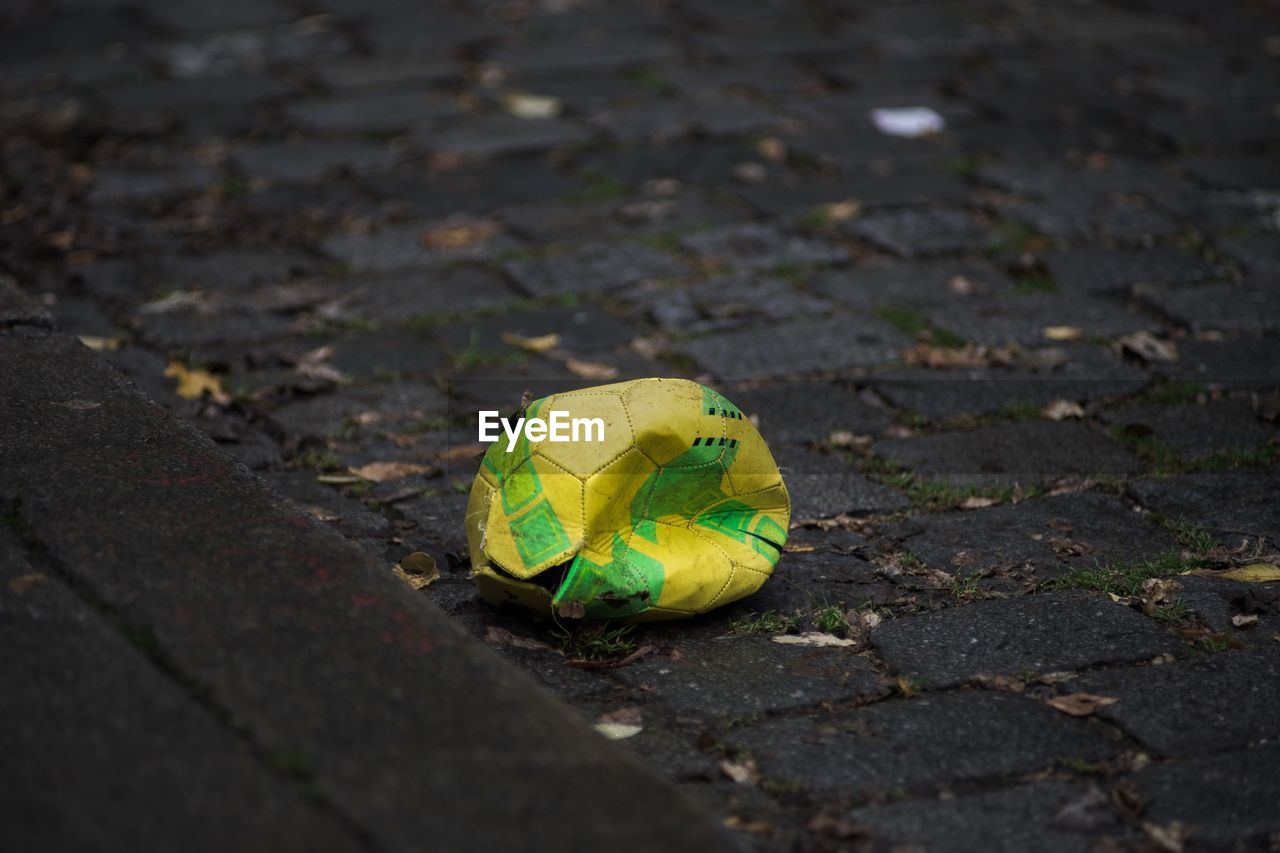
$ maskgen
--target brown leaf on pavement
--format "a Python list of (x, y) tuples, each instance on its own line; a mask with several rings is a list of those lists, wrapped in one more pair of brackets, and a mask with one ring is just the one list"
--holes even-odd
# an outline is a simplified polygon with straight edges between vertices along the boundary
[(535, 638), (519, 635), (509, 630), (496, 626), (488, 626), (484, 638), (488, 644), (497, 647), (513, 648), (531, 651), (554, 651), (551, 646), (544, 642)]
[(1047, 326), (1042, 329), (1042, 335), (1046, 340), (1058, 342), (1077, 341), (1083, 339), (1084, 335), (1084, 330), (1078, 327), (1070, 326)]
[(499, 224), (488, 220), (449, 222), (424, 230), (419, 236), (419, 241), (423, 248), (430, 250), (452, 250), (461, 249), (488, 240), (500, 231)]
[(1055, 709), (1072, 716), (1081, 717), (1090, 715), (1100, 709), (1116, 703), (1120, 699), (1113, 697), (1109, 697), (1081, 692), (1059, 696), (1049, 700), (1047, 704)]
[(1059, 421), (1070, 418), (1082, 418), (1086, 415), (1083, 408), (1078, 402), (1061, 399), (1055, 399), (1043, 408), (1040, 413), (1043, 418), (1054, 421)]
[(587, 379), (601, 381), (615, 379), (619, 374), (618, 369), (606, 364), (581, 360), (570, 357), (564, 360), (565, 365), (574, 375)]
[(535, 353), (544, 353), (558, 347), (561, 339), (558, 334), (552, 333), (536, 336), (526, 336), (504, 331), (500, 337), (503, 342), (527, 351)]
[(1151, 578), (1144, 582), (1142, 592), (1142, 604), (1143, 612), (1147, 615), (1154, 615), (1159, 608), (1175, 603), (1182, 588), (1182, 584), (1173, 579)]
[(350, 468), (351, 472), (365, 480), (376, 483), (392, 481), (415, 475), (432, 473), (435, 469), (430, 466), (407, 462), (398, 462), (387, 461), (383, 462), (372, 462), (357, 468)]
[(726, 777), (738, 784), (755, 784), (759, 778), (759, 773), (754, 761), (750, 759), (740, 762), (731, 761), (726, 759), (719, 762), (719, 768)]
[(1131, 354), (1148, 363), (1161, 363), (1176, 362), (1179, 356), (1175, 342), (1162, 340), (1156, 337), (1149, 331), (1141, 330), (1116, 339), (1115, 343), (1121, 354)]
[(434, 582), (441, 576), (435, 560), (429, 555), (422, 552), (412, 552), (393, 567), (393, 573), (416, 590), (424, 588)]

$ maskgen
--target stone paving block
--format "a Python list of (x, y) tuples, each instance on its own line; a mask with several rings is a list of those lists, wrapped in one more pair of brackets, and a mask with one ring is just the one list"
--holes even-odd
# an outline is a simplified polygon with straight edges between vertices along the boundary
[(958, 783), (998, 779), (1047, 769), (1063, 758), (1096, 759), (1112, 754), (1116, 748), (1088, 725), (1023, 696), (989, 691), (965, 691), (885, 702), (816, 719), (791, 717), (769, 720), (729, 736), (729, 745), (753, 755), (765, 778), (802, 784), (813, 790), (853, 795), (870, 791), (917, 790)]
[(1142, 463), (1100, 432), (1078, 422), (1027, 421), (1018, 423), (984, 427), (971, 431), (930, 434), (907, 438), (882, 440), (874, 445), (875, 453), (890, 462), (926, 478), (957, 484), (1036, 484), (1067, 477), (1083, 477), (1096, 475), (1119, 476), (1135, 474), (1142, 470)]
[(824, 265), (845, 262), (849, 256), (847, 250), (825, 241), (785, 235), (772, 226), (753, 224), (727, 226), (686, 236), (680, 239), (681, 245), (704, 260), (723, 264), (730, 269), (767, 269), (787, 265)]
[(1274, 712), (1280, 699), (1280, 656), (1268, 646), (1258, 651), (1233, 651), (1202, 655), (1177, 663), (1093, 673), (1071, 683), (1071, 688), (1116, 698), (1120, 701), (1099, 711), (1098, 715), (1118, 725), (1145, 747), (1162, 756), (1187, 756), (1207, 754), (1273, 740), (1280, 735), (1280, 717)]
[(207, 313), (196, 310), (180, 310), (164, 313), (143, 314), (139, 319), (137, 333), (140, 340), (152, 347), (164, 350), (197, 349), (230, 345), (237, 347), (271, 342), (287, 335), (292, 329), (291, 321), (276, 315), (233, 310), (214, 313)]
[(604, 291), (636, 284), (649, 279), (675, 278), (689, 274), (691, 270), (683, 261), (668, 253), (636, 244), (620, 243), (593, 243), (564, 252), (554, 252), (543, 257), (508, 261), (503, 268), (521, 288), (534, 295), (571, 292)]
[(1103, 422), (1134, 436), (1152, 436), (1184, 459), (1193, 460), (1219, 453), (1253, 451), (1280, 435), (1280, 429), (1259, 419), (1250, 400), (1236, 398), (1164, 406), (1146, 403), (1130, 404), (1102, 413)]
[(1280, 339), (1241, 337), (1225, 341), (1191, 340), (1178, 342), (1179, 362), (1164, 368), (1168, 374), (1184, 380), (1198, 382), (1210, 388), (1258, 390), (1280, 387)]
[(449, 223), (410, 222), (387, 226), (368, 234), (339, 234), (323, 240), (321, 247), (325, 253), (339, 260), (354, 272), (384, 272), (417, 267), (437, 266), (450, 261), (491, 257), (518, 249), (521, 244), (498, 230), (493, 235), (456, 249), (427, 247), (423, 237), (437, 227), (448, 227)]
[(260, 103), (281, 98), (293, 93), (293, 88), (275, 77), (257, 74), (238, 74), (223, 77), (195, 80), (149, 80), (104, 87), (100, 94), (109, 107), (121, 113), (165, 118), (179, 116), (187, 120), (210, 112), (239, 111), (239, 124), (248, 124), (252, 110)]
[(1146, 617), (1097, 593), (1055, 592), (997, 600), (984, 600), (926, 615), (908, 617), (884, 622), (872, 632), (872, 643), (896, 674), (920, 676), (928, 688), (944, 688), (962, 685), (975, 674), (988, 673), (1013, 676), (1068, 671), (1124, 663), (1144, 662), (1163, 654), (1182, 654), (1184, 645)]
[(334, 90), (357, 90), (404, 84), (422, 85), (457, 81), (462, 72), (459, 64), (449, 59), (415, 53), (397, 54), (382, 54), (334, 60), (316, 64), (311, 70), (321, 81)]
[(979, 179), (1010, 192), (1040, 196), (1050, 199), (1066, 194), (1084, 193), (1097, 194), (1144, 194), (1152, 196), (1176, 195), (1187, 187), (1182, 181), (1150, 163), (1127, 157), (1111, 157), (1103, 169), (1071, 168), (1062, 159), (1054, 160), (1041, 156), (1033, 158), (1014, 155), (999, 162), (982, 165), (976, 170)]
[(746, 59), (710, 65), (671, 64), (658, 67), (655, 72), (662, 80), (681, 92), (697, 95), (705, 95), (712, 92), (745, 87), (761, 95), (793, 95), (814, 87), (816, 81), (806, 70), (784, 59), (762, 58), (754, 55)]
[(1135, 293), (1140, 300), (1179, 325), (1194, 332), (1238, 332), (1246, 334), (1269, 334), (1280, 330), (1280, 306), (1271, 290), (1247, 282), (1241, 285), (1224, 283), (1182, 288), (1174, 288), (1156, 285), (1139, 287)]
[(237, 151), (230, 158), (234, 166), (252, 176), (275, 181), (299, 182), (316, 180), (338, 172), (366, 173), (391, 169), (401, 158), (401, 153), (385, 144), (344, 140), (307, 140), (294, 143), (265, 143)]
[(871, 213), (851, 221), (844, 226), (847, 233), (906, 258), (979, 250), (987, 240), (987, 231), (967, 214), (957, 210), (925, 208), (908, 209)]
[(282, 27), (262, 30), (190, 34), (179, 41), (148, 44), (145, 49), (149, 59), (163, 67), (170, 77), (181, 79), (208, 79), (228, 74), (250, 72), (268, 67), (276, 67), (305, 62), (323, 62), (331, 57), (351, 53), (353, 46), (350, 36), (340, 30), (303, 27)]
[(1275, 282), (1280, 273), (1280, 237), (1272, 233), (1255, 235), (1248, 237), (1229, 237), (1218, 241), (1224, 250), (1243, 264), (1248, 278), (1263, 281)]
[(351, 422), (360, 422), (365, 429), (377, 431), (394, 431), (419, 426), (423, 421), (444, 416), (448, 411), (448, 402), (433, 385), (413, 383), (386, 383), (362, 386), (347, 386), (336, 391), (283, 405), (269, 415), (271, 422), (287, 436), (326, 438), (338, 436)]
[(942, 303), (925, 309), (926, 316), (937, 327), (950, 331), (975, 344), (999, 346), (1015, 343), (1025, 346), (1044, 345), (1051, 342), (1044, 331), (1054, 326), (1078, 328), (1083, 339), (1113, 337), (1140, 330), (1159, 331), (1160, 325), (1148, 317), (1127, 310), (1118, 300), (1059, 293), (1036, 294), (983, 297)]
[(1252, 156), (1234, 156), (1206, 155), (1180, 158), (1180, 163), (1185, 172), (1199, 182), (1211, 188), (1222, 189), (1280, 189), (1280, 166), (1271, 158)]
[(6, 664), (7, 686), (0, 698), (0, 745), (6, 757), (0, 779), (7, 793), (0, 805), (8, 843), (24, 849), (85, 849), (118, 846), (214, 851), (267, 844), (273, 848), (299, 851), (323, 847), (357, 851), (363, 845), (349, 827), (302, 796), (298, 788), (274, 773), (238, 732), (218, 721), (216, 713), (163, 673), (139, 646), (129, 644), (126, 631), (142, 632), (134, 625), (114, 625), (71, 590), (55, 572), (29, 564), (17, 539), (6, 528), (0, 534), (0, 638), (10, 658)]
[(761, 432), (771, 446), (789, 443), (826, 441), (836, 430), (846, 430), (857, 435), (873, 435), (882, 432), (893, 420), (885, 410), (867, 403), (854, 389), (819, 380), (795, 380), (763, 388), (725, 391), (740, 409), (753, 418)]
[(869, 312), (888, 307), (911, 306), (923, 308), (945, 302), (961, 303), (995, 293), (1009, 293), (1013, 286), (1007, 275), (991, 266), (966, 260), (917, 260), (909, 263), (865, 263), (845, 269), (825, 270), (808, 280), (809, 287), (815, 291), (859, 311)]
[[(912, 168), (898, 168), (886, 174), (857, 172), (815, 179), (806, 179), (787, 174), (771, 175), (765, 182), (736, 187), (735, 192), (760, 211), (772, 216), (790, 217), (799, 225), (817, 206), (853, 200), (867, 206), (924, 205), (934, 203), (962, 204), (968, 200), (969, 190), (963, 182), (951, 175), (927, 170), (927, 163), (918, 167), (912, 160)], [(800, 150), (810, 149), (832, 157), (846, 156), (855, 162), (847, 165), (856, 166), (859, 155), (849, 153), (860, 148), (887, 149), (874, 152), (883, 155), (882, 163), (896, 153), (900, 158), (901, 148), (897, 152), (880, 137), (872, 139), (870, 145), (863, 142), (843, 143), (824, 134), (819, 133), (791, 142)]]
[(1075, 243), (1086, 242), (1096, 238), (1098, 229), (1098, 213), (1102, 202), (1094, 195), (1082, 192), (1058, 195), (1048, 200), (1035, 200), (1010, 206), (1002, 212), (1008, 219), (1029, 227), (1036, 233), (1062, 241)]
[(877, 371), (871, 379), (871, 385), (895, 407), (937, 418), (961, 414), (983, 415), (1029, 404), (1042, 407), (1057, 399), (1084, 402), (1094, 399), (1132, 394), (1144, 388), (1150, 382), (1146, 373), (1136, 366), (1120, 361), (1100, 347), (1077, 346), (1065, 348), (1070, 360), (1056, 369), (1045, 371), (993, 368), (965, 370), (931, 370), (923, 368), (899, 368)]
[(501, 47), (492, 53), (491, 59), (506, 70), (513, 72), (537, 72), (566, 71), (589, 72), (618, 67), (639, 67), (672, 59), (677, 56), (676, 44), (659, 34), (640, 32), (612, 32), (593, 29), (557, 33), (549, 38)]
[(285, 107), (285, 117), (292, 123), (320, 132), (381, 133), (408, 130), (421, 123), (453, 118), (461, 115), (461, 110), (452, 100), (439, 96), (432, 98), (422, 91), (416, 90), (368, 92), (346, 96), (322, 99), (294, 100)]
[(447, 363), (446, 355), (439, 343), (414, 329), (398, 328), (393, 326), (366, 332), (348, 333), (330, 342), (334, 350), (329, 362), (332, 366), (355, 378), (377, 379), (411, 377), (430, 378)]
[(1151, 245), (1157, 241), (1174, 239), (1185, 230), (1185, 224), (1178, 218), (1154, 206), (1135, 204), (1114, 204), (1104, 208), (1098, 215), (1098, 229), (1102, 239), (1123, 243)]
[(711, 138), (733, 137), (771, 130), (783, 121), (779, 115), (752, 101), (719, 97), (689, 97), (674, 101), (667, 99), (638, 100), (626, 105), (607, 110), (594, 116), (593, 123), (614, 138), (625, 143), (639, 143), (645, 141), (664, 143), (694, 134)]
[(202, 255), (164, 255), (147, 260), (146, 276), (163, 292), (173, 290), (237, 290), (246, 291), (253, 287), (307, 274), (315, 271), (319, 265), (313, 257), (298, 251), (280, 251), (225, 249)]
[(828, 518), (843, 514), (857, 515), (889, 512), (906, 507), (909, 501), (898, 491), (870, 480), (856, 470), (846, 458), (839, 454), (824, 454), (794, 446), (774, 446), (774, 458), (782, 469), (793, 504), (792, 519)]
[(805, 320), (779, 325), (766, 331), (748, 330), (731, 332), (704, 337), (684, 344), (679, 350), (721, 379), (767, 378), (796, 374), (837, 371), (880, 364), (894, 360), (898, 351), (910, 345), (909, 340), (894, 328), (876, 319), (853, 316), (838, 316), (829, 318)]
[(1187, 827), (1190, 842), (1205, 849), (1266, 849), (1280, 831), (1280, 811), (1275, 808), (1280, 799), (1280, 776), (1275, 771), (1280, 755), (1280, 745), (1272, 743), (1244, 750), (1149, 767), (1132, 777), (1138, 794), (1145, 806), (1144, 818), (1162, 826), (1177, 820)]
[(1214, 268), (1201, 256), (1171, 247), (1158, 247), (1128, 250), (1098, 247), (1084, 247), (1046, 255), (1044, 261), (1057, 288), (1068, 293), (1121, 293), (1137, 282), (1184, 284), (1205, 281), (1213, 276)]
[(929, 567), (965, 576), (1000, 568), (1023, 567), (1024, 572), (1039, 578), (1052, 577), (1069, 568), (1091, 567), (1097, 563), (1123, 563), (1144, 561), (1175, 550), (1178, 546), (1171, 534), (1115, 497), (1094, 491), (1032, 499), (983, 509), (918, 517), (897, 524), (884, 531)]
[[(1091, 836), (1099, 828), (1119, 828), (1120, 822), (1100, 790), (1090, 798), (1090, 789), (1078, 784), (1055, 781), (1037, 783), (937, 800), (917, 800), (855, 809), (846, 816), (853, 823), (868, 827), (874, 836), (896, 845), (909, 845), (923, 849), (943, 849), (959, 853), (1018, 852), (1032, 849), (1057, 853), (1083, 853), (1090, 849)], [(1085, 824), (1074, 823), (1062, 812), (1087, 798), (1101, 800), (1100, 804), (1084, 814)]]
[(746, 326), (764, 327), (786, 320), (827, 315), (832, 307), (828, 301), (801, 292), (788, 281), (761, 273), (729, 273), (685, 286), (671, 286), (658, 282), (647, 282), (619, 294), (619, 298), (634, 308), (641, 310), (662, 328), (681, 334), (717, 331)]
[(617, 672), (617, 679), (632, 687), (653, 690), (664, 704), (673, 710), (723, 718), (741, 717), (872, 695), (880, 690), (880, 680), (868, 663), (846, 648), (812, 648), (777, 644), (766, 638), (726, 637), (715, 639), (690, 639), (679, 642), (680, 659), (654, 655)]
[(1146, 508), (1167, 516), (1192, 522), (1206, 529), (1220, 542), (1231, 547), (1238, 545), (1243, 538), (1266, 538), (1271, 545), (1280, 542), (1280, 468), (1271, 467), (1253, 470), (1196, 473), (1164, 480), (1144, 480), (1131, 483), (1130, 490), (1135, 499)]
[[(583, 304), (543, 308), (463, 319), (448, 325), (438, 331), (439, 337), (454, 354), (470, 353), (478, 355), (509, 356), (523, 351), (502, 340), (504, 333), (533, 338), (553, 333), (560, 337), (559, 347), (579, 355), (607, 350), (629, 342), (639, 335), (635, 328), (592, 305)], [(490, 369), (486, 375), (490, 379), (500, 378), (501, 371)]]
[(464, 158), (483, 158), (543, 151), (558, 146), (572, 145), (588, 141), (592, 134), (588, 129), (574, 122), (558, 119), (523, 119), (506, 116), (492, 116), (459, 121), (439, 128), (433, 124), (419, 127), (413, 134), (414, 142), (432, 152)]
[[(810, 553), (788, 552), (779, 562), (769, 580), (755, 593), (728, 606), (717, 613), (717, 618), (723, 619), (727, 630), (732, 630), (734, 620), (771, 611), (787, 615), (801, 614), (802, 630), (817, 630), (808, 622), (812, 614), (825, 607), (838, 605), (847, 609), (886, 604), (898, 595), (897, 588), (885, 583), (876, 566), (865, 559), (849, 554), (816, 550)], [(796, 531), (792, 531), (788, 543), (797, 543)]]
[(108, 169), (97, 174), (88, 196), (89, 204), (125, 203), (209, 190), (214, 184), (215, 178), (210, 170), (197, 164), (187, 163), (164, 168), (144, 169)]
[(490, 213), (507, 206), (561, 199), (582, 188), (582, 184), (568, 173), (540, 159), (515, 158), (468, 164), (442, 174), (425, 176), (418, 170), (365, 176), (362, 180), (376, 198), (395, 203), (411, 214), (424, 219), (442, 219), (457, 215)]
[(179, 31), (246, 30), (288, 23), (297, 15), (286, 4), (253, 0), (232, 0), (211, 5), (190, 0), (181, 0), (174, 3), (148, 4), (148, 13), (155, 16), (168, 28)]
[(356, 310), (362, 315), (386, 323), (398, 323), (410, 319), (432, 320), (515, 302), (519, 297), (501, 275), (486, 267), (476, 264), (448, 264), (432, 269), (409, 269), (381, 275), (363, 275), (351, 277), (338, 284), (343, 292), (359, 294)]

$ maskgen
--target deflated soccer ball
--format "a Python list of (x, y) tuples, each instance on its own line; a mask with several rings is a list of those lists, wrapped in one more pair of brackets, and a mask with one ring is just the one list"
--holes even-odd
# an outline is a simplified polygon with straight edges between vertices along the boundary
[(532, 441), (526, 429), (510, 439), (503, 435), (487, 450), (469, 496), (466, 520), (473, 575), (484, 600), (572, 617), (659, 620), (695, 615), (752, 594), (768, 579), (786, 541), (791, 503), (780, 472), (759, 432), (737, 407), (715, 391), (686, 379), (639, 379), (549, 396), (529, 404), (524, 417), (549, 422), (565, 417), (603, 424), (603, 430), (584, 429), (577, 440), (555, 441), (541, 429)]

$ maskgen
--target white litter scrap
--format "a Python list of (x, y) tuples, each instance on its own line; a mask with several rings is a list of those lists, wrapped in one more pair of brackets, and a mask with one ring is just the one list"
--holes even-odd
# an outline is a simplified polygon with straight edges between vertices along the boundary
[(876, 129), (887, 135), (908, 138), (916, 138), (942, 132), (945, 128), (945, 119), (933, 109), (926, 107), (901, 107), (899, 108), (878, 108), (871, 110), (871, 119)]

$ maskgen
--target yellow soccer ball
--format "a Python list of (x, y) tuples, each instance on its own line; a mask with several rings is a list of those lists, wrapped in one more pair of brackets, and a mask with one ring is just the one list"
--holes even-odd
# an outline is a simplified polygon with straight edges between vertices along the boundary
[(791, 501), (775, 461), (758, 431), (736, 406), (716, 392), (690, 380), (648, 378), (552, 395), (529, 404), (525, 419), (584, 424), (577, 440), (553, 441), (550, 435), (525, 431), (511, 441), (504, 434), (487, 450), (470, 493), (466, 520), (473, 577), (484, 600), (570, 617), (658, 620), (696, 615), (752, 594), (768, 579), (786, 541)]

